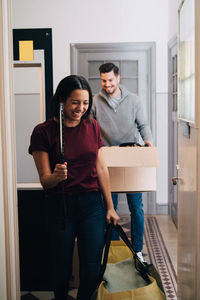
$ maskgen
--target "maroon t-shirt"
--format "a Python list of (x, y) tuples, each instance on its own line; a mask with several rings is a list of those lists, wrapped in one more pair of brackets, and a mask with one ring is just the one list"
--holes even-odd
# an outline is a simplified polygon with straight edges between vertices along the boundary
[[(67, 163), (68, 177), (64, 182), (64, 192), (71, 194), (82, 192), (98, 191), (100, 189), (98, 184), (96, 168), (96, 163), (98, 150), (104, 144), (101, 138), (100, 129), (98, 123), (93, 119), (89, 122), (83, 118), (77, 127), (65, 127), (65, 151), (64, 158)], [(30, 154), (35, 151), (46, 151), (49, 155), (49, 160), (52, 173), (56, 164), (60, 162), (60, 138), (59, 123), (52, 119), (40, 124), (35, 127), (31, 136), (31, 142), (28, 150)], [(57, 186), (51, 189), (46, 189), (47, 194), (56, 194), (61, 193), (61, 186), (60, 182)]]

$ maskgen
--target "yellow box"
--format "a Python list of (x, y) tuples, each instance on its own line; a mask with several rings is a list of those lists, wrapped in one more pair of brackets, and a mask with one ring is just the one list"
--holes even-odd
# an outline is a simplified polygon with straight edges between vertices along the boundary
[(123, 147), (114, 146), (110, 147), (103, 147), (103, 152), (105, 161), (109, 171), (111, 186), (111, 192), (139, 192), (156, 191), (156, 169), (159, 165), (159, 161), (157, 149), (156, 147)]

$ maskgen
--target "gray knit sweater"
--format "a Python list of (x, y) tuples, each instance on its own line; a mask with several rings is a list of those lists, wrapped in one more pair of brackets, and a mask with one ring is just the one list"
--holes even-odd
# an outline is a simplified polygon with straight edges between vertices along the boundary
[(92, 113), (91, 114), (94, 119), (96, 119), (100, 126), (101, 130), (102, 137), (104, 141), (106, 146), (113, 146), (118, 145), (122, 143), (129, 142), (138, 142), (138, 131), (144, 141), (152, 141), (152, 137), (150, 129), (148, 124), (145, 119), (142, 105), (141, 101), (138, 97), (127, 90), (124, 86), (120, 85), (121, 92), (122, 96), (116, 109), (115, 110), (109, 102), (109, 98), (105, 91), (102, 89), (100, 93), (95, 95), (93, 101)]

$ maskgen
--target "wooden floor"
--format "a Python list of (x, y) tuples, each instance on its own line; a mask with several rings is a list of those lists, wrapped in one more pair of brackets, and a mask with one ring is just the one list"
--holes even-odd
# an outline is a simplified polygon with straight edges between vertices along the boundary
[[(176, 270), (177, 273), (177, 230), (173, 222), (172, 221), (170, 216), (166, 215), (154, 215), (154, 217), (156, 217), (158, 224), (164, 240), (169, 254), (175, 270)], [(32, 295), (36, 297), (36, 299), (43, 300), (50, 300), (54, 297), (52, 292), (31, 292)], [(76, 292), (76, 290), (71, 290), (73, 291), (70, 291), (71, 296), (75, 296)], [(23, 292), (22, 295), (26, 294), (26, 292)]]

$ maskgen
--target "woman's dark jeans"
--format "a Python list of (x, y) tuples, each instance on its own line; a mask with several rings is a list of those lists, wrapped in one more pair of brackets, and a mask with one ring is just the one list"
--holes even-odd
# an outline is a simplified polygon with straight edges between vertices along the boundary
[(61, 228), (61, 216), (60, 209), (61, 199), (50, 196), (46, 197), (47, 215), (47, 227), (53, 263), (53, 272), (54, 292), (56, 300), (66, 300), (72, 271), (72, 265), (75, 237), (77, 237), (79, 260), (79, 276), (80, 282), (77, 299), (82, 300), (86, 300), (90, 298), (92, 292), (96, 285), (100, 268), (102, 253), (104, 245), (105, 210), (101, 194), (100, 192), (90, 192), (64, 198), (65, 199), (67, 214), (65, 220), (66, 227), (64, 231)]

